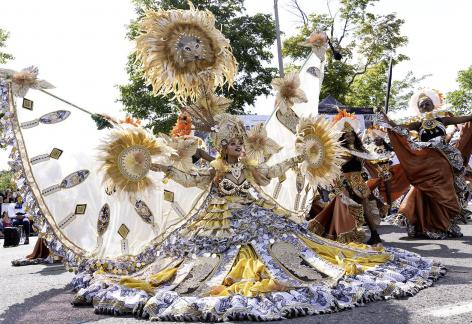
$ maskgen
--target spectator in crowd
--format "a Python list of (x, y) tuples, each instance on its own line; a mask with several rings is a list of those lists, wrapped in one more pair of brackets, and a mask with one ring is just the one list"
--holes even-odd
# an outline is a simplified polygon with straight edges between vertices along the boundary
[(8, 215), (7, 211), (3, 211), (2, 214), (2, 224), (3, 228), (7, 227), (11, 227), (12, 226), (11, 221)]
[(21, 212), (17, 212), (16, 214), (16, 218), (13, 221), (13, 225), (14, 227), (18, 227), (19, 225), (23, 225), (23, 228), (25, 235), (26, 238), (24, 244), (29, 244), (30, 227), (30, 223), (28, 217), (25, 217), (25, 213)]

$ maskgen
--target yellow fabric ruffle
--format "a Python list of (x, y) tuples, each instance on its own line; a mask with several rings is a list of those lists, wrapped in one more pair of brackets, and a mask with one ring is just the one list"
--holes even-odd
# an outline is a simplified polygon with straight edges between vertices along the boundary
[(263, 293), (287, 290), (271, 278), (266, 268), (253, 249), (249, 246), (242, 246), (239, 251), (235, 263), (221, 285), (216, 286), (211, 289), (210, 294), (212, 296), (227, 296), (237, 294), (249, 297), (253, 297)]
[[(331, 246), (324, 245), (316, 243), (304, 237), (300, 237), (307, 246), (314, 251), (325, 260), (331, 263), (339, 266), (345, 269), (347, 275), (355, 275), (361, 273), (366, 270), (384, 263), (390, 260), (391, 258), (390, 254), (386, 253), (382, 253), (373, 255), (368, 255), (360, 256), (354, 251)], [(374, 248), (365, 244), (355, 243), (349, 243), (348, 246), (355, 248), (366, 250), (369, 249), (379, 252), (383, 252), (385, 250), (381, 247)]]
[(178, 267), (171, 268), (165, 269), (155, 274), (150, 276), (149, 281), (127, 277), (120, 280), (120, 284), (128, 288), (140, 289), (150, 294), (154, 294), (154, 289), (160, 285), (169, 281), (174, 277), (177, 271)]

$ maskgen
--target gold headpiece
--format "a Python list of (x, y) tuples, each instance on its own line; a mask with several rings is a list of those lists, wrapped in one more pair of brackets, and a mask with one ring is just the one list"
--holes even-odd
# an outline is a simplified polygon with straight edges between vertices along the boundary
[(225, 113), (215, 116), (215, 120), (217, 123), (213, 130), (213, 140), (215, 148), (220, 151), (223, 148), (233, 139), (240, 139), (244, 141), (247, 137), (244, 125), (238, 116), (233, 115)]

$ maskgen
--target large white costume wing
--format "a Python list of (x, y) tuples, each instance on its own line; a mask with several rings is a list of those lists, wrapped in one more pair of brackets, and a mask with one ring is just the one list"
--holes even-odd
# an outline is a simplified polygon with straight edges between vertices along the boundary
[(54, 253), (65, 258), (67, 264), (74, 267), (79, 265), (81, 259), (89, 259), (89, 263), (105, 259), (122, 260), (121, 266), (123, 271), (133, 265), (149, 263), (156, 257), (155, 248), (168, 232), (180, 223), (198, 206), (197, 202), (204, 196), (204, 191), (196, 188), (185, 188), (171, 180), (166, 184), (162, 184), (162, 174), (156, 173), (151, 174), (158, 187), (155, 191), (132, 201), (105, 186), (98, 171), (97, 148), (108, 130), (98, 130), (90, 116), (40, 91), (30, 90), (27, 95), (28, 102), (19, 97), (17, 106), (8, 91), (8, 83), (0, 83), (2, 98), (0, 108), (11, 117), (3, 119), (5, 129), (4, 138), (13, 148), (11, 165), (16, 172), (20, 188), (25, 199), (26, 208), (34, 217), (35, 221)]
[[(284, 146), (282, 150), (270, 158), (267, 165), (273, 165), (285, 159), (295, 156), (295, 129), (298, 122), (298, 118), (310, 115), (316, 115), (318, 111), (318, 106), (320, 89), (323, 77), (324, 65), (317, 54), (311, 53), (301, 68), (299, 75), (301, 83), (300, 87), (306, 94), (308, 101), (305, 103), (298, 104), (293, 107), (293, 115), (288, 114), (285, 116), (277, 112), (271, 116), (266, 125), (266, 129), (269, 137), (275, 140), (279, 145)], [(286, 174), (286, 179), (273, 179), (269, 185), (263, 188), (266, 193), (274, 197), (281, 206), (295, 213), (302, 215), (311, 204), (313, 196), (313, 190), (303, 178), (303, 175), (299, 176), (299, 184), (297, 188), (297, 175), (293, 170), (289, 170)]]

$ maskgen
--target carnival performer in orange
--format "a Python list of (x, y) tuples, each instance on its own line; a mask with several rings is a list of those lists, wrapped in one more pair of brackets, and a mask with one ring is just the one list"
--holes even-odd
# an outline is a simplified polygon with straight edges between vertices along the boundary
[[(466, 184), (464, 159), (462, 152), (466, 155), (470, 153), (472, 142), (468, 133), (465, 134), (459, 146), (460, 150), (446, 143), (445, 138), (447, 126), (464, 123), (472, 121), (472, 116), (451, 117), (438, 110), (442, 103), (443, 98), (437, 91), (429, 89), (421, 89), (410, 99), (410, 107), (418, 112), (418, 117), (405, 124), (398, 125), (392, 121), (384, 114), (383, 118), (392, 128), (388, 131), (391, 143), (407, 177), (413, 187), (408, 193), (399, 210), (400, 219), (404, 216), (407, 222), (409, 236), (420, 236), (435, 239), (444, 239), (450, 237), (461, 237), (462, 233), (458, 224), (463, 217), (471, 193)], [(412, 130), (418, 132), (418, 141), (413, 141), (408, 134)]]
[(309, 229), (319, 235), (342, 242), (363, 242), (364, 238), (364, 233), (362, 227), (366, 222), (371, 232), (371, 237), (366, 244), (376, 244), (381, 242), (380, 236), (376, 230), (377, 224), (373, 213), (372, 206), (368, 201), (373, 199), (371, 192), (361, 174), (365, 160), (369, 160), (376, 159), (375, 155), (368, 152), (364, 147), (357, 133), (359, 129), (359, 122), (355, 116), (344, 111), (341, 111), (333, 120), (335, 128), (342, 132), (341, 140), (346, 153), (344, 159), (345, 161), (342, 166), (342, 176), (336, 183), (334, 190), (335, 194), (335, 198), (320, 212), (315, 217), (309, 221), (308, 225)]

